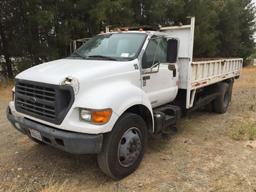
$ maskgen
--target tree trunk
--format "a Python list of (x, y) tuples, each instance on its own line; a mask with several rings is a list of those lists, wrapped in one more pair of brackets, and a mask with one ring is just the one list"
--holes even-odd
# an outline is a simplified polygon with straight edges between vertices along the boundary
[(10, 59), (10, 56), (8, 48), (8, 40), (7, 40), (5, 35), (4, 32), (3, 25), (0, 21), (0, 38), (2, 39), (2, 43), (3, 53), (5, 60), (5, 70), (6, 68), (7, 75), (9, 79), (13, 79), (14, 75), (13, 74), (12, 67), (12, 63)]

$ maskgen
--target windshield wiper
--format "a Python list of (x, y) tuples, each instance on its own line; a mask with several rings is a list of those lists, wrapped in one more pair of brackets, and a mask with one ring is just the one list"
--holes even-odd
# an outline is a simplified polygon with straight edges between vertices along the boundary
[(112, 57), (100, 55), (91, 55), (86, 58), (97, 58), (111, 60), (116, 61), (118, 60)]
[(86, 57), (82, 55), (77, 52), (73, 52), (71, 56), (76, 56), (80, 57), (84, 59), (88, 59)]

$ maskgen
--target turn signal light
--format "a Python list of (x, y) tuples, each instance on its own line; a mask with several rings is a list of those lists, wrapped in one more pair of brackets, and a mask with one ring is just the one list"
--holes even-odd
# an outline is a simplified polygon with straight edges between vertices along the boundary
[(108, 122), (112, 114), (112, 110), (110, 109), (106, 109), (108, 110), (98, 111), (93, 111), (92, 116), (92, 123), (100, 124), (104, 124)]

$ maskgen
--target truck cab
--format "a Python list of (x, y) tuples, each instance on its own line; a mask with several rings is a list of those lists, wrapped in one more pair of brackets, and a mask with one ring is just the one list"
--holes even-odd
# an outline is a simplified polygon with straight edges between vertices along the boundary
[[(97, 35), (88, 41), (67, 58), (41, 64), (31, 68), (17, 75), (15, 79), (15, 86), (13, 90), (13, 98), (7, 109), (7, 117), (14, 127), (34, 141), (40, 144), (47, 144), (70, 153), (81, 154), (97, 154), (97, 159), (99, 166), (103, 172), (114, 179), (120, 179), (132, 173), (139, 165), (143, 157), (149, 134), (158, 133), (165, 129), (175, 125), (176, 121), (180, 118), (181, 112), (195, 106), (194, 101), (201, 103), (216, 103), (223, 106), (225, 96), (227, 105), (221, 108), (224, 113), (227, 108), (230, 100), (232, 79), (240, 75), (241, 59), (226, 62), (218, 61), (212, 65), (204, 64), (204, 70), (210, 72), (201, 76), (199, 70), (193, 73), (194, 68), (192, 64), (194, 28), (194, 18), (189, 26), (163, 28), (158, 31), (129, 31), (110, 32)], [(215, 73), (210, 73), (212, 67), (220, 66), (217, 80)], [(226, 65), (231, 67), (226, 69)], [(220, 87), (219, 82), (223, 82)]]

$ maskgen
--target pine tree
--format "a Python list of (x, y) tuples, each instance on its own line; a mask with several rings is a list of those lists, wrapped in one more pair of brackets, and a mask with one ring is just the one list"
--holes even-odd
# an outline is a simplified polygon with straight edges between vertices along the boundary
[(4, 55), (6, 62), (3, 67), (8, 73), (9, 78), (13, 78), (11, 57), (20, 57), (29, 62), (29, 66), (38, 64), (42, 62), (59, 58), (64, 57), (69, 55), (69, 45), (72, 39), (76, 39), (86, 37), (90, 37), (100, 32), (102, 25), (123, 26), (154, 25), (158, 24), (165, 25), (177, 24), (181, 23), (186, 24), (187, 16), (196, 16), (195, 40), (194, 57), (241, 57), (246, 58), (253, 52), (255, 45), (252, 37), (255, 31), (255, 7), (252, 3), (252, 0), (195, 0), (120, 0), (28, 0), (24, 1), (14, 0), (2, 0), (0, 3), (0, 55)]
[(256, 31), (255, 20), (255, 16), (256, 12), (255, 7), (252, 1), (253, 0), (247, 0), (239, 1), (237, 0), (238, 5), (241, 9), (239, 16), (239, 20), (240, 38), (240, 45), (238, 51), (238, 55), (241, 57), (246, 58), (250, 56), (254, 51), (255, 45), (253, 36)]
[(191, 16), (195, 16), (196, 18), (195, 36), (194, 49), (194, 56), (197, 57), (213, 57), (215, 56), (217, 51), (217, 47), (219, 43), (218, 34), (218, 30), (217, 32), (216, 27), (218, 23), (218, 15), (217, 13), (218, 9), (218, 5), (215, 1), (209, 0), (190, 0), (192, 1), (187, 1), (185, 9), (185, 12), (189, 14)]
[(16, 26), (17, 22), (17, 17), (18, 13), (16, 5), (14, 0), (4, 0), (0, 1), (0, 8), (1, 6), (0, 13), (0, 41), (1, 39), (0, 48), (0, 55), (4, 55), (5, 62), (3, 66), (4, 71), (7, 73), (8, 78), (13, 78), (13, 75), (11, 58), (16, 53), (12, 53), (12, 51), (14, 40), (16, 36), (17, 30)]

